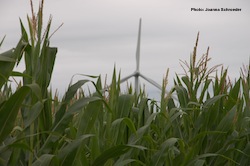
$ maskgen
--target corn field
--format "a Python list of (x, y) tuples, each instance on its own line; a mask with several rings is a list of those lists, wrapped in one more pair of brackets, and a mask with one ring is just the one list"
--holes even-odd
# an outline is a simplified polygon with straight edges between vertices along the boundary
[[(117, 166), (195, 166), (226, 165), (230, 166), (250, 164), (250, 73), (249, 67), (243, 67), (240, 71), (239, 77), (233, 81), (230, 80), (225, 69), (219, 65), (208, 69), (209, 57), (209, 50), (199, 58), (196, 54), (198, 45), (199, 33), (189, 62), (181, 60), (181, 66), (184, 71), (185, 75), (176, 75), (174, 79), (174, 85), (169, 93), (165, 94), (168, 83), (168, 77), (162, 79), (162, 92), (160, 101), (148, 98), (145, 91), (141, 90), (139, 94), (135, 93), (133, 87), (129, 86), (124, 94), (120, 89), (120, 74), (114, 69), (111, 86), (107, 86), (102, 82), (101, 77), (95, 77), (70, 83), (68, 89), (61, 100), (57, 94), (53, 95), (49, 87), (57, 54), (57, 48), (50, 47), (51, 27), (51, 18), (45, 27), (43, 27), (43, 0), (37, 13), (28, 18), (28, 31), (20, 20), (21, 37), (15, 48), (0, 54), (0, 165), (40, 166), (67, 166), (71, 165), (82, 166), (108, 166), (112, 165)], [(9, 79), (13, 77), (19, 77), (23, 80), (17, 85), (15, 91), (11, 87)], [(95, 89), (94, 93), (84, 93), (82, 89), (85, 84), (91, 84)], [(26, 69), (22, 72), (13, 71), (23, 58)], [(4, 43), (4, 38), (0, 43)]]

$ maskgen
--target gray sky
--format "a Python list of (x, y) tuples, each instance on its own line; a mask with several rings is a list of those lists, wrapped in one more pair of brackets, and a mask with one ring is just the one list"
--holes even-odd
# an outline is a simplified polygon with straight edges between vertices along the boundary
[[(52, 31), (56, 29), (61, 23), (64, 23), (60, 30), (52, 37), (51, 46), (56, 46), (59, 50), (56, 61), (52, 83), (52, 89), (57, 88), (62, 95), (67, 87), (72, 76), (77, 73), (93, 75), (97, 75), (101, 74), (103, 77), (107, 74), (110, 82), (114, 65), (115, 63), (117, 70), (121, 70), (122, 77), (132, 73), (135, 69), (135, 57), (139, 18), (142, 18), (141, 57), (140, 69), (142, 73), (160, 84), (168, 68), (170, 69), (169, 82), (171, 88), (174, 73), (183, 73), (179, 63), (180, 59), (188, 61), (194, 45), (198, 30), (200, 35), (198, 54), (200, 56), (204, 53), (209, 45), (210, 49), (211, 65), (222, 64), (229, 69), (229, 74), (232, 78), (239, 77), (240, 67), (244, 64), (248, 64), (250, 52), (250, 22), (249, 18), (250, 14), (250, 0), (202, 0), (204, 1), (192, 0), (187, 1), (181, 0), (101, 0), (45, 0), (45, 22), (49, 19), (49, 14), (53, 15), (52, 27)], [(30, 9), (29, 0), (1, 0), (0, 5), (0, 39), (6, 34), (6, 39), (0, 50), (2, 52), (15, 46), (20, 36), (19, 16), (27, 26), (26, 15), (30, 13)], [(219, 12), (191, 11), (191, 8), (241, 8), (240, 12)], [(147, 86), (148, 92), (156, 91), (153, 87)], [(76, 77), (75, 79), (81, 79), (84, 77)]]

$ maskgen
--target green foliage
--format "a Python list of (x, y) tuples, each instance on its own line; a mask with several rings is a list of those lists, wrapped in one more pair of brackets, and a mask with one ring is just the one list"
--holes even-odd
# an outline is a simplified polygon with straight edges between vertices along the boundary
[(4, 84), (8, 81), (9, 78), (12, 74), (13, 69), (15, 65), (21, 57), (24, 49), (26, 45), (26, 43), (21, 39), (17, 45), (16, 48), (14, 48), (10, 50), (0, 54), (0, 89), (2, 88)]
[[(250, 163), (250, 144), (249, 140), (250, 128), (250, 102), (249, 97), (250, 81), (249, 68), (242, 70), (241, 77), (233, 83), (227, 78), (227, 71), (222, 68), (220, 74), (214, 72), (220, 65), (208, 68), (209, 59), (208, 54), (209, 50), (197, 61), (198, 34), (194, 49), (189, 63), (182, 61), (181, 65), (185, 72), (184, 76), (176, 75), (175, 84), (170, 93), (166, 95), (167, 77), (163, 79), (162, 92), (160, 101), (156, 101), (147, 97), (142, 89), (139, 94), (133, 94), (133, 86), (128, 87), (128, 93), (121, 93), (120, 86), (120, 74), (117, 79), (115, 68), (113, 74), (112, 83), (110, 87), (103, 86), (100, 77), (89, 76), (90, 79), (97, 79), (96, 82), (88, 80), (81, 80), (70, 84), (63, 98), (58, 100), (58, 95), (52, 96), (51, 92), (48, 90), (53, 72), (57, 49), (49, 46), (51, 19), (49, 21), (43, 34), (42, 18), (43, 6), (42, 0), (36, 17), (33, 12), (31, 19), (28, 16), (29, 35), (20, 20), (22, 36), (15, 49), (0, 54), (0, 123), (2, 127), (0, 131), (0, 165), (61, 165), (106, 165), (124, 166), (128, 165), (178, 165), (182, 166), (189, 165), (246, 165)], [(18, 76), (23, 78), (22, 84), (14, 91), (9, 87), (9, 76)], [(89, 83), (95, 87), (95, 92), (89, 95), (83, 94), (82, 87)], [(23, 57), (26, 70), (22, 73), (13, 71), (15, 65), (18, 65)]]

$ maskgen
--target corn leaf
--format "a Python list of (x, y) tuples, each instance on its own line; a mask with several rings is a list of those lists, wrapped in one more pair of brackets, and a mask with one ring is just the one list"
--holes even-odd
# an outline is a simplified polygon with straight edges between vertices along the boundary
[[(85, 110), (84, 108), (81, 118), (80, 117), (79, 122), (80, 120), (77, 133), (77, 137), (82, 136), (80, 135), (85, 134), (90, 133), (90, 132), (93, 128), (96, 120), (99, 114), (102, 110), (102, 102), (100, 98), (95, 96), (94, 96), (90, 98), (94, 101), (92, 102), (90, 102), (87, 106)], [(74, 107), (72, 110), (76, 110)]]
[(39, 101), (33, 105), (28, 115), (27, 119), (25, 119), (24, 124), (24, 128), (26, 128), (30, 126), (31, 124), (32, 123), (38, 118), (43, 108), (43, 103)]
[(115, 163), (114, 166), (126, 166), (130, 164), (131, 162), (131, 164), (134, 163), (138, 164), (139, 165), (146, 166), (144, 163), (139, 160), (133, 159), (125, 159), (125, 160), (118, 162)]
[(60, 108), (56, 113), (55, 118), (54, 126), (58, 124), (58, 123), (62, 118), (64, 115), (66, 111), (67, 106), (76, 93), (79, 88), (86, 83), (90, 81), (88, 80), (80, 80), (74, 84), (70, 86), (69, 87), (66, 93), (62, 102), (62, 104)]
[(103, 165), (110, 159), (114, 159), (120, 156), (128, 151), (132, 148), (141, 149), (139, 150), (143, 150), (146, 148), (141, 146), (127, 145), (117, 145), (115, 146), (114, 146), (104, 151), (100, 156), (95, 159), (95, 161), (94, 161), (92, 166), (99, 166)]
[(77, 155), (76, 157), (77, 152), (76, 154), (78, 148), (79, 148), (81, 144), (84, 140), (94, 136), (93, 134), (85, 134), (87, 135), (83, 135), (79, 138), (73, 141), (66, 146), (59, 150), (58, 154), (57, 158), (58, 156), (59, 161), (61, 166), (67, 166), (71, 165), (75, 162)]
[(3, 43), (6, 36), (4, 36), (2, 40), (0, 42), (0, 47), (1, 47)]
[(2, 105), (1, 104), (0, 112), (1, 116), (0, 117), (0, 123), (1, 127), (0, 132), (0, 142), (2, 142), (9, 134), (12, 130), (14, 126), (16, 117), (24, 100), (27, 95), (30, 91), (30, 88), (26, 86), (22, 87), (18, 90)]
[(152, 156), (151, 163), (150, 165), (154, 165), (161, 166), (165, 165), (166, 161), (166, 158), (169, 158), (170, 156), (168, 157), (170, 150), (178, 141), (178, 138), (171, 138), (167, 139), (165, 142), (164, 141), (161, 145), (159, 150)]
[(33, 163), (32, 162), (32, 166), (50, 166), (51, 165), (52, 166), (52, 160), (55, 159), (55, 155), (49, 154), (45, 154), (41, 156)]

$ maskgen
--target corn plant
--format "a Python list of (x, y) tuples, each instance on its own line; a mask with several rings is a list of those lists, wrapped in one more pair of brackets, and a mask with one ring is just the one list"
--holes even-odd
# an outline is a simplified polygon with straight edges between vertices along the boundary
[(18, 64), (23, 54), (23, 51), (27, 44), (21, 39), (15, 48), (0, 54), (0, 87), (1, 91), (0, 96), (1, 96), (0, 107), (0, 112), (1, 116), (0, 121), (2, 127), (0, 133), (1, 151), (0, 149), (1, 161), (0, 159), (1, 164), (7, 164), (10, 157), (15, 158), (10, 154), (12, 153), (9, 148), (16, 139), (12, 139), (12, 130), (14, 129), (17, 116), (20, 109), (23, 103), (27, 96), (32, 95), (35, 97), (39, 98), (39, 91), (40, 89), (38, 85), (34, 83), (28, 84), (19, 88), (13, 93), (8, 85), (9, 81), (9, 77), (12, 76), (19, 75), (19, 73), (13, 71), (15, 65)]

